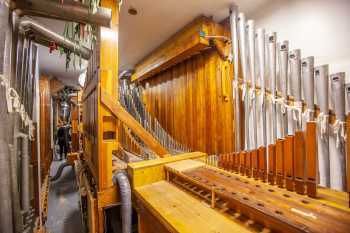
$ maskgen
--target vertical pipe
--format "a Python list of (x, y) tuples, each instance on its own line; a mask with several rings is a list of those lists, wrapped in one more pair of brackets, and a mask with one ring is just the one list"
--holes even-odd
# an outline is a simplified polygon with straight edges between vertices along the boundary
[(237, 23), (238, 13), (238, 9), (237, 5), (232, 5), (230, 9), (230, 23), (231, 31), (232, 51), (233, 57), (234, 73), (233, 86), (233, 96), (235, 100), (234, 107), (235, 120), (234, 124), (235, 134), (235, 150), (236, 152), (240, 152), (241, 148), (241, 136), (240, 131), (241, 133), (240, 118), (240, 99), (238, 83), (239, 83), (238, 77), (239, 75), (239, 69), (238, 38)]
[[(4, 87), (0, 86), (0, 133), (0, 203), (0, 232), (9, 233), (13, 233), (13, 209), (12, 205), (11, 180), (11, 159), (8, 142), (11, 140), (9, 136), (11, 133), (10, 127), (12, 122), (10, 117), (7, 111), (6, 101), (4, 101), (6, 97), (6, 91)], [(0, 26), (1, 30), (0, 39), (0, 74), (5, 75), (9, 74), (10, 67), (9, 65), (11, 60), (9, 54), (10, 49), (7, 45), (11, 45), (11, 33), (9, 33), (9, 11), (8, 7), (4, 2), (0, 1)]]
[(249, 151), (250, 149), (250, 144), (249, 123), (249, 102), (248, 89), (249, 91), (248, 84), (248, 66), (247, 61), (246, 32), (246, 18), (244, 13), (239, 13), (238, 21), (239, 23), (239, 35), (240, 55), (242, 68), (243, 84), (243, 88), (244, 96), (241, 97), (244, 98), (244, 128), (245, 146), (244, 150)]
[[(10, 172), (9, 149), (7, 144), (4, 140), (0, 138), (0, 170), (1, 174), (0, 179), (0, 207), (1, 205), (0, 212), (0, 232), (8, 233), (12, 233), (13, 231), (12, 207), (11, 188)], [(0, 124), (4, 123), (2, 120)]]
[(329, 88), (328, 65), (323, 65), (315, 68), (314, 73), (315, 71), (315, 77), (317, 100), (318, 104), (320, 108), (320, 113), (318, 117), (318, 130), (317, 135), (318, 157), (319, 177), (320, 185), (326, 187), (330, 187), (329, 154), (329, 127), (328, 122), (329, 118), (329, 103), (328, 96)]
[(28, 136), (23, 134), (18, 135), (21, 137), (22, 141), (22, 153), (21, 166), (22, 170), (21, 189), (21, 201), (22, 209), (24, 212), (28, 212), (30, 208), (30, 203), (29, 178), (29, 151), (28, 140)]

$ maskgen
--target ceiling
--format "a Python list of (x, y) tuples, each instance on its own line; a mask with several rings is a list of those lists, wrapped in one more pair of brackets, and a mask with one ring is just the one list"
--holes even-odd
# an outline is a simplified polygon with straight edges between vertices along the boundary
[[(213, 16), (214, 21), (220, 21), (229, 16), (229, 6), (235, 1), (231, 0), (143, 0), (124, 0), (121, 11), (120, 18), (119, 43), (119, 70), (132, 69), (134, 65), (172, 35), (196, 17), (202, 14), (206, 16)], [(273, 0), (236, 0), (235, 3), (239, 6), (239, 10), (246, 13), (248, 15), (261, 8), (265, 4)], [(128, 14), (128, 8), (135, 7), (139, 13), (135, 16)]]
[[(220, 21), (228, 16), (228, 9), (233, 0), (134, 0), (124, 0), (121, 10), (120, 15), (119, 44), (119, 72), (128, 69), (132, 69), (134, 65), (172, 35), (196, 17), (202, 14), (208, 16), (212, 16), (215, 21)], [(60, 56), (58, 50), (50, 54), (48, 48), (40, 46), (39, 52), (40, 66), (41, 72), (51, 77), (55, 77), (63, 82), (67, 85), (78, 86), (78, 76), (86, 70), (86, 61), (81, 69), (76, 61), (77, 66), (74, 70), (72, 63), (67, 71), (65, 67), (65, 56)], [(239, 5), (240, 11), (244, 12), (248, 15), (260, 9), (266, 4), (273, 0), (237, 0), (235, 4)], [(59, 34), (63, 34), (64, 26), (64, 22), (50, 19), (41, 19), (42, 22)], [(131, 7), (137, 8), (138, 14), (134, 16), (129, 14), (127, 10)]]
[[(71, 86), (78, 86), (78, 78), (82, 72), (83, 73), (87, 66), (87, 62), (84, 60), (82, 60), (82, 65), (80, 68), (78, 57), (76, 60), (76, 68), (73, 67), (73, 60), (71, 62), (68, 69), (66, 69), (66, 56), (64, 55), (61, 56), (57, 50), (50, 53), (48, 48), (44, 46), (39, 45), (39, 56), (40, 72), (45, 75), (49, 77), (54, 77), (61, 81), (65, 84)], [(63, 35), (64, 30), (65, 22), (57, 20), (38, 18), (37, 16), (36, 20), (40, 22), (57, 33)], [(73, 55), (71, 55), (72, 60), (73, 59)]]

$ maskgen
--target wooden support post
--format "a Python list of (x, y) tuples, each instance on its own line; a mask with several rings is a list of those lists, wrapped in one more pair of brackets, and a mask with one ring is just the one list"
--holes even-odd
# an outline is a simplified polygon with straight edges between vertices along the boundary
[(252, 152), (250, 151), (246, 153), (246, 159), (245, 168), (246, 172), (245, 173), (247, 177), (251, 177), (252, 175), (252, 156), (251, 158), (252, 154), (251, 154)]
[(284, 145), (285, 139), (278, 139), (276, 142), (276, 146), (275, 150), (276, 154), (276, 180), (278, 187), (283, 188), (284, 186), (284, 178), (285, 174), (284, 167)]
[(234, 153), (235, 161), (235, 167), (234, 171), (237, 173), (239, 173), (240, 165), (240, 152), (236, 152), (238, 153)]
[(218, 167), (224, 169), (225, 169), (224, 166), (224, 156), (226, 155), (222, 154), (219, 154), (218, 157)]
[(259, 175), (260, 179), (264, 182), (266, 182), (267, 163), (266, 151), (266, 147), (260, 147), (258, 152), (259, 170)]
[(225, 154), (224, 158), (225, 170), (230, 170), (230, 159), (229, 154)]
[(275, 183), (276, 175), (276, 148), (275, 144), (270, 144), (268, 147), (268, 151), (269, 157), (268, 155), (269, 161), (269, 165), (268, 178), (268, 182), (272, 185), (276, 184)]
[(346, 141), (346, 169), (347, 187), (348, 196), (349, 206), (350, 209), (350, 112), (347, 116), (346, 129), (347, 140)]
[(294, 136), (292, 135), (288, 135), (284, 143), (284, 153), (285, 157), (284, 162), (285, 173), (286, 189), (289, 191), (294, 191), (294, 167), (293, 169), (294, 163)]
[(309, 197), (316, 198), (317, 194), (317, 186), (316, 182), (317, 168), (317, 137), (316, 132), (317, 126), (316, 122), (307, 122), (306, 129), (306, 142), (305, 146), (306, 158), (306, 178), (307, 194)]
[(240, 165), (239, 170), (242, 175), (246, 174), (245, 173), (245, 169), (246, 159), (247, 152), (245, 151), (241, 151), (240, 154)]
[(235, 153), (230, 153), (229, 156), (229, 171), (235, 171)]
[(256, 180), (257, 179), (259, 178), (258, 169), (258, 150), (255, 149), (251, 151), (252, 164), (253, 176)]
[(295, 191), (300, 194), (304, 194), (305, 192), (305, 143), (304, 134), (302, 131), (298, 131), (295, 133), (294, 142), (294, 159), (293, 163), (294, 163), (293, 169), (294, 167), (295, 185)]

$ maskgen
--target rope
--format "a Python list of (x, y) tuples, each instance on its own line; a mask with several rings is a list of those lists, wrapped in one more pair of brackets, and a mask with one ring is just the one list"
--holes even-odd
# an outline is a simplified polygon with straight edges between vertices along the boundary
[(249, 104), (250, 107), (248, 108), (252, 108), (253, 106), (253, 102), (255, 99), (256, 96), (255, 93), (256, 95), (255, 90), (254, 88), (250, 88), (249, 91), (249, 101), (250, 99)]
[(25, 126), (28, 126), (28, 130), (29, 140), (33, 141), (34, 137), (34, 132), (35, 128), (33, 122), (30, 118), (28, 114), (25, 110), (25, 105), (20, 102), (20, 98), (16, 90), (10, 86), (9, 80), (3, 75), (0, 75), (0, 85), (4, 87), (5, 89), (5, 95), (7, 106), (8, 113), (12, 113), (14, 112), (19, 113), (19, 114), (21, 118), (22, 122), (24, 122)]
[(304, 113), (305, 114), (303, 114), (305, 119), (306, 119), (307, 122), (311, 120), (311, 115), (314, 116), (315, 111), (312, 109), (307, 108)]
[(341, 121), (337, 119), (333, 125), (333, 132), (336, 136), (336, 148), (339, 148), (340, 144), (340, 139), (342, 138), (345, 142), (346, 137), (345, 128), (345, 122), (343, 121)]
[(242, 85), (242, 101), (244, 102), (245, 101), (245, 97), (248, 87), (244, 82)]
[(319, 125), (321, 134), (321, 139), (323, 139), (324, 135), (325, 134), (327, 133), (328, 123), (329, 115), (327, 115), (322, 112), (318, 115), (317, 121), (318, 125)]

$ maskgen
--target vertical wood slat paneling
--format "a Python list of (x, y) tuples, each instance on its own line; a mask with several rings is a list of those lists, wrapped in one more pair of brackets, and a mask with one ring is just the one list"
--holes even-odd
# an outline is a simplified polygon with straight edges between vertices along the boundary
[(52, 160), (51, 137), (51, 127), (49, 123), (50, 122), (51, 106), (51, 99), (50, 80), (46, 77), (42, 76), (39, 81), (40, 99), (40, 153), (42, 178), (44, 178), (48, 173), (50, 165)]
[(185, 145), (193, 150), (206, 152), (210, 154), (232, 152), (234, 149), (232, 94), (232, 67), (227, 61), (223, 61), (216, 50), (207, 50), (200, 54), (194, 56), (144, 81), (143, 84), (145, 86), (144, 99), (147, 108), (152, 115), (156, 117), (166, 131), (179, 142)]

